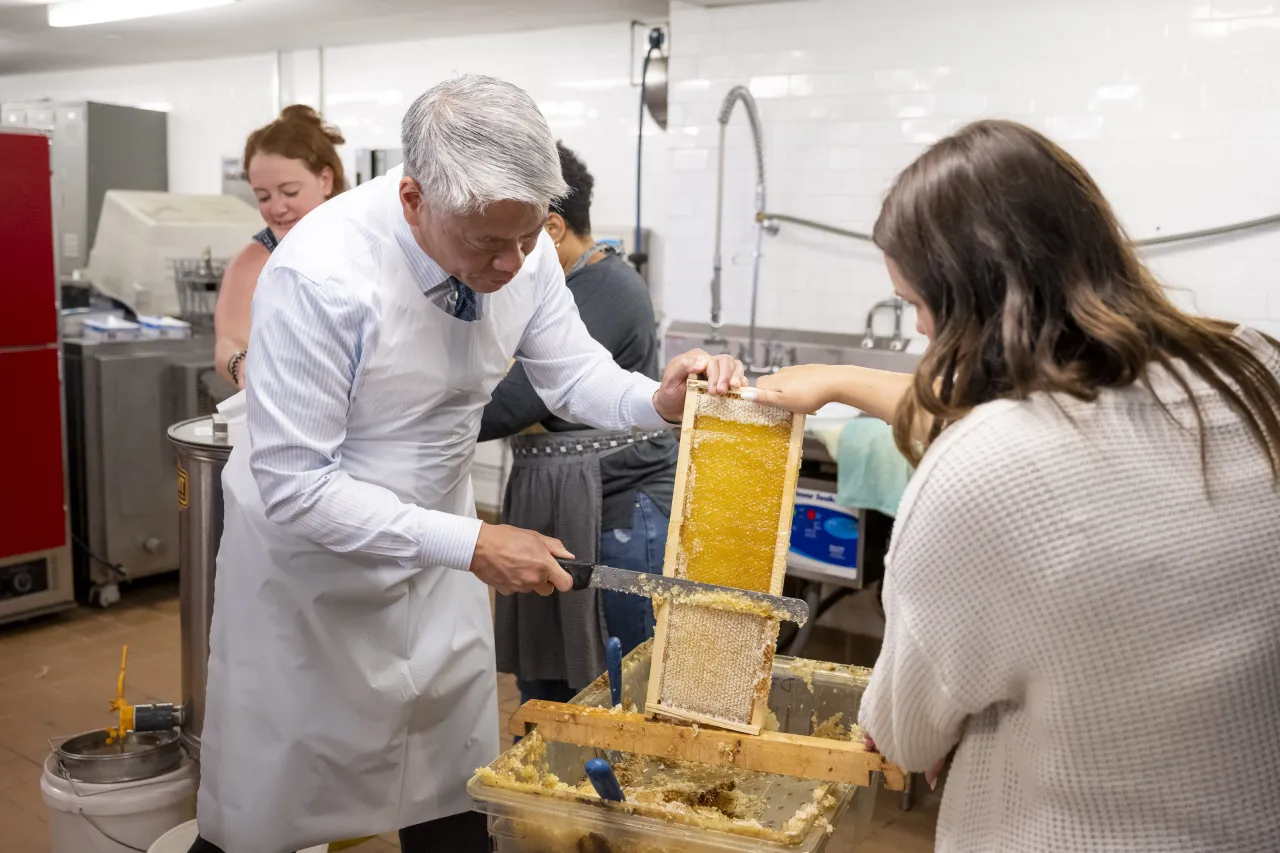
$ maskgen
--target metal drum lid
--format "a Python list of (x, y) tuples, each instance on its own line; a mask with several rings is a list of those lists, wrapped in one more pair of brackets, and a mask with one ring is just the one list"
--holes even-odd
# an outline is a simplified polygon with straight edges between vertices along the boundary
[(195, 418), (175, 424), (168, 429), (168, 437), (175, 443), (192, 447), (230, 452), (234, 444), (228, 425), (220, 416), (215, 415)]
[(173, 770), (181, 763), (184, 754), (179, 733), (173, 729), (157, 732), (129, 732), (123, 740), (108, 744), (108, 731), (96, 730), (72, 737), (62, 743), (56, 751), (58, 763), (63, 773), (73, 781), (97, 784), (123, 783), (153, 778)]

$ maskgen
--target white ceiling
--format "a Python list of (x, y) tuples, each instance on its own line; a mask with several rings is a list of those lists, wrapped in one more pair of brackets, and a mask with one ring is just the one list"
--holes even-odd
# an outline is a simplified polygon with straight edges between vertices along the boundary
[[(43, 0), (0, 0), (0, 74), (187, 59), (489, 32), (526, 30), (630, 20), (655, 21), (668, 15), (669, 0), (240, 0), (228, 6), (165, 16), (93, 26), (57, 29), (48, 27)], [(690, 0), (698, 5), (727, 5), (735, 0)]]

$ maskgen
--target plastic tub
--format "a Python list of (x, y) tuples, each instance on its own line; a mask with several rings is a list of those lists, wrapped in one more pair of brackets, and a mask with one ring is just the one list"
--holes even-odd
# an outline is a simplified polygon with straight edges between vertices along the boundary
[(139, 324), (114, 316), (102, 316), (85, 320), (82, 326), (82, 333), (85, 339), (93, 341), (107, 341), (136, 340), (142, 338), (142, 331)]
[(47, 758), (41, 782), (43, 798), (50, 811), (52, 853), (133, 853), (137, 850), (145, 850), (168, 830), (194, 817), (198, 776), (196, 763), (187, 759), (172, 771), (150, 779), (124, 783), (106, 784), (74, 783), (61, 775), (56, 757)]
[[(831, 845), (833, 850), (850, 851), (868, 834), (876, 789), (833, 785), (828, 788), (834, 802), (814, 823), (784, 842), (752, 837), (750, 828), (722, 824), (717, 830), (691, 824), (681, 815), (657, 817), (634, 813), (590, 796), (578, 797), (562, 792), (541, 791), (531, 785), (519, 790), (487, 784), (477, 774), (467, 785), (476, 809), (488, 815), (489, 831), (499, 853), (556, 853), (565, 849), (590, 853), (784, 853), (817, 853)], [(774, 662), (770, 707), (783, 733), (808, 734), (840, 712), (844, 729), (856, 716), (869, 673), (865, 670), (779, 657)], [(756, 774), (750, 789), (764, 798), (763, 822), (785, 820), (819, 783), (802, 783), (790, 777)], [(606, 755), (600, 750), (563, 743), (547, 743), (546, 760), (549, 771), (572, 785), (582, 776), (585, 761)], [(648, 678), (651, 644), (646, 643), (624, 660), (624, 702), (644, 700)], [(601, 678), (575, 698), (573, 703), (603, 707), (609, 704), (607, 681)], [(524, 745), (518, 744), (503, 757), (515, 756)]]
[(191, 337), (191, 323), (168, 316), (139, 315), (138, 320), (141, 330), (141, 337), (149, 339), (186, 339)]

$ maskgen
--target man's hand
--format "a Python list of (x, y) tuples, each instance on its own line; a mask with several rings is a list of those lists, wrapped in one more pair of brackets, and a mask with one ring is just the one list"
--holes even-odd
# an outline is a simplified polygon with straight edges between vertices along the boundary
[(700, 349), (694, 349), (672, 359), (665, 368), (660, 387), (654, 396), (653, 403), (658, 414), (670, 423), (679, 423), (683, 416), (687, 380), (691, 376), (706, 373), (709, 394), (718, 395), (741, 388), (746, 384), (743, 365), (740, 361), (727, 354), (712, 356)]
[(485, 583), (500, 593), (535, 592), (546, 596), (557, 590), (564, 592), (572, 589), (573, 578), (559, 565), (556, 558), (573, 559), (572, 555), (559, 540), (531, 531), (505, 525), (482, 524), (469, 570)]

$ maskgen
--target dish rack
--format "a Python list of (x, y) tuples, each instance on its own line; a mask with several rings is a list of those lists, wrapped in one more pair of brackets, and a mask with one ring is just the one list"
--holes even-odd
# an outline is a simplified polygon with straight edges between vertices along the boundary
[(229, 260), (211, 258), (211, 251), (207, 250), (201, 258), (180, 258), (174, 260), (174, 274), (180, 309), (180, 319), (190, 323), (193, 329), (212, 329), (215, 308), (222, 279)]

